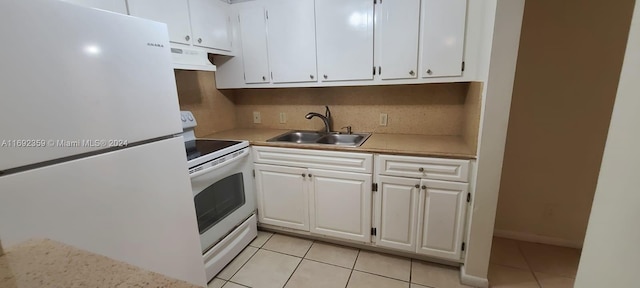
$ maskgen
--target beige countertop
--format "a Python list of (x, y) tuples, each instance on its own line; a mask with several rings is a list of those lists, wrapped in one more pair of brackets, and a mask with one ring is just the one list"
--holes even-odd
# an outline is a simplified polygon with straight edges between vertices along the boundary
[(309, 149), (332, 150), (358, 152), (385, 153), (389, 154), (419, 156), (428, 156), (452, 158), (465, 159), (476, 159), (475, 153), (461, 136), (434, 136), (402, 134), (381, 134), (375, 133), (361, 146), (356, 148), (317, 144), (306, 144), (266, 142), (266, 140), (291, 130), (275, 129), (234, 129), (208, 135), (200, 138), (243, 140), (248, 140), (252, 145)]
[(182, 281), (169, 278), (160, 274), (144, 270), (134, 266), (50, 240), (30, 240), (5, 250), (5, 255), (0, 257), (0, 288), (37, 288), (60, 287), (68, 288), (75, 287), (153, 287), (191, 288), (200, 287)]

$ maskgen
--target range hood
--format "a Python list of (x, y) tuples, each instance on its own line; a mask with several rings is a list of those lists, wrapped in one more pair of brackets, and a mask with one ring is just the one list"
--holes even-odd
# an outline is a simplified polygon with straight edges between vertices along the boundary
[(176, 69), (188, 70), (209, 71), (216, 71), (216, 66), (212, 64), (209, 60), (207, 51), (199, 50), (197, 48), (189, 47), (184, 48), (180, 47), (171, 47), (171, 50), (173, 62), (173, 68)]

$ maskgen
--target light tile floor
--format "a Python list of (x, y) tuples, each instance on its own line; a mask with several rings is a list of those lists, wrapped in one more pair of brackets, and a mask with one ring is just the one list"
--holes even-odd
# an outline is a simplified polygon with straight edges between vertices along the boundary
[[(445, 288), (468, 287), (459, 283), (459, 272), (457, 268), (401, 257), (299, 238), (259, 231), (258, 237), (209, 283), (210, 288), (241, 288), (245, 287), (264, 288), (280, 288), (313, 287), (330, 288), (334, 287), (347, 288), (429, 288)], [(492, 287), (512, 287), (557, 288), (572, 287), (579, 257), (579, 250), (517, 241), (499, 238), (494, 238), (489, 277)]]
[(545, 288), (571, 288), (573, 285), (578, 266), (581, 251), (577, 249), (547, 245), (494, 237), (489, 270), (489, 279), (491, 287), (509, 287), (518, 288), (522, 287)]

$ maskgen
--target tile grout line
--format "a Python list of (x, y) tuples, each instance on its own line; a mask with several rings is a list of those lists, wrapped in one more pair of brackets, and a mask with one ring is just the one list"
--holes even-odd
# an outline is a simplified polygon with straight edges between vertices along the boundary
[[(301, 256), (299, 263), (289, 276), (287, 280), (283, 286), (281, 287), (285, 287), (288, 283), (299, 267), (305, 258), (308, 253), (315, 242), (315, 240), (311, 240), (312, 242), (311, 244), (303, 256), (302, 258)], [(284, 254), (283, 252), (282, 254)], [(285, 255), (287, 255), (286, 253)]]
[[(243, 284), (238, 283), (231, 281), (227, 281), (227, 283), (231, 282), (232, 283), (243, 287), (252, 288), (249, 286), (247, 286)], [(224, 288), (224, 284), (223, 287)], [(226, 283), (225, 284), (226, 286)]]
[(351, 271), (350, 269), (350, 274), (347, 280), (347, 283), (345, 284), (345, 288), (347, 287), (349, 283), (351, 278), (356, 264), (360, 253), (361, 251), (361, 249), (358, 249), (358, 254), (357, 252), (356, 258), (353, 265), (352, 266)]
[[(217, 278), (227, 281), (227, 282), (231, 282), (231, 280), (257, 253), (257, 252), (262, 248), (249, 245), (248, 245), (239, 253), (241, 253), (248, 247), (252, 247), (257, 249), (239, 268), (238, 270), (233, 273), (229, 279), (229, 280), (222, 279), (223, 278)], [(274, 234), (273, 232), (261, 246), (265, 246), (264, 245)], [(246, 287), (245, 285), (233, 282), (232, 283), (244, 286)], [(217, 274), (215, 277), (214, 275), (214, 280), (218, 276)], [(224, 270), (227, 266), (226, 266), (222, 269)], [(238, 257), (239, 254), (235, 256)], [(235, 261), (235, 257), (234, 256), (234, 259)]]
[[(371, 272), (355, 269), (352, 270), (368, 274), (385, 278), (398, 281), (405, 283), (411, 283), (404, 280), (399, 279), (390, 277), (388, 276), (378, 274)], [(419, 283), (414, 283), (417, 284)], [(419, 285), (421, 285), (420, 283)]]
[[(231, 282), (231, 279), (245, 266), (257, 253), (260, 249), (261, 248), (257, 248), (257, 250), (241, 265), (238, 269), (238, 270), (233, 273), (229, 279), (224, 281)], [(223, 280), (225, 279), (219, 278), (217, 279), (221, 279)], [(256, 248), (256, 247), (251, 246), (251, 247)], [(238, 284), (240, 283), (235, 283), (235, 282), (233, 283)], [(217, 276), (213, 278), (217, 278)], [(240, 285), (242, 285), (241, 283)], [(243, 286), (245, 286), (244, 284)], [(245, 248), (246, 250), (246, 247)], [(226, 269), (226, 266), (225, 267)], [(224, 271), (224, 268), (223, 269)]]
[(520, 252), (523, 257), (523, 258), (529, 269), (529, 271), (533, 276), (537, 283), (539, 287), (542, 287), (542, 285), (539, 280), (532, 268), (527, 257), (523, 251), (523, 250), (520, 245), (520, 241), (517, 241), (516, 244), (517, 247), (519, 252)]

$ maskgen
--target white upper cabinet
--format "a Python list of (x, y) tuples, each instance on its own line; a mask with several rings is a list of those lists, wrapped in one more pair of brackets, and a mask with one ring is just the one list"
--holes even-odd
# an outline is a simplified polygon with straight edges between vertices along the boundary
[(420, 75), (424, 78), (433, 77), (458, 76), (462, 75), (462, 65), (464, 53), (465, 27), (467, 0), (423, 0), (423, 5), (422, 9), (423, 13), (422, 38), (422, 59)]
[(75, 4), (82, 6), (110, 11), (123, 14), (127, 14), (127, 5), (125, 0), (62, 0), (62, 1)]
[(129, 10), (130, 15), (138, 17), (166, 23), (168, 27), (170, 41), (175, 43), (186, 44), (191, 44), (191, 32), (188, 3), (187, 0), (128, 0)]
[(193, 44), (197, 46), (227, 51), (231, 51), (232, 47), (231, 21), (229, 13), (230, 8), (228, 3), (223, 2), (220, 0), (189, 0), (189, 7), (191, 18), (191, 24), (193, 35)]
[(314, 7), (314, 0), (269, 0), (267, 4), (267, 18), (269, 63), (274, 83), (313, 82), (317, 82), (315, 26)]
[(248, 7), (239, 11), (240, 32), (240, 36), (242, 44), (242, 52), (245, 83), (249, 84), (254, 83), (266, 83), (270, 82), (269, 77), (269, 66), (266, 25), (266, 13), (263, 6), (260, 5)]
[(418, 70), (418, 56), (420, 16), (420, 0), (403, 0), (401, 1), (381, 1), (376, 6), (376, 61), (378, 77), (383, 80), (394, 79), (410, 79), (417, 78)]
[(318, 72), (321, 81), (369, 80), (373, 79), (373, 68), (374, 4), (372, 0), (317, 0), (315, 4), (316, 12), (316, 28)]

